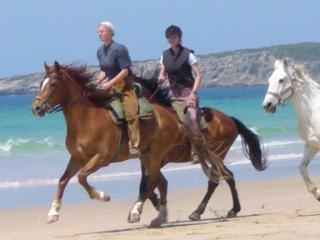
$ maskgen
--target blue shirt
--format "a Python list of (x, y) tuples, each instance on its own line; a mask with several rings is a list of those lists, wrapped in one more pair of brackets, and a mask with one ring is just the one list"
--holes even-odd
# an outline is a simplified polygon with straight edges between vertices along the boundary
[(128, 50), (125, 46), (120, 44), (113, 41), (107, 46), (103, 45), (98, 49), (97, 54), (98, 62), (99, 60), (100, 69), (106, 73), (106, 77), (110, 79), (114, 78), (120, 71), (127, 68), (129, 69), (131, 66), (131, 61)]

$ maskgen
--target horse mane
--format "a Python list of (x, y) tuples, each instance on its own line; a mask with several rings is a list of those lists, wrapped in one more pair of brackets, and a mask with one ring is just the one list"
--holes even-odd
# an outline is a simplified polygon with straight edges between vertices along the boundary
[(294, 70), (295, 70), (295, 72), (298, 76), (300, 78), (304, 79), (306, 75), (308, 75), (306, 72), (306, 71), (302, 65), (298, 64), (294, 64), (292, 65)]
[(134, 81), (141, 84), (143, 88), (147, 90), (151, 95), (153, 99), (154, 100), (151, 99), (152, 102), (156, 101), (158, 103), (167, 106), (171, 106), (171, 103), (169, 91), (170, 91), (169, 86), (165, 87), (162, 87), (158, 82), (159, 69), (157, 69), (152, 71), (146, 72), (142, 72), (138, 75), (140, 76), (134, 74)]
[(293, 64), (292, 66), (294, 70), (298, 77), (304, 81), (308, 82), (317, 87), (318, 88), (320, 88), (320, 87), (319, 83), (314, 80), (311, 78), (306, 70), (302, 65), (298, 64)]
[[(93, 81), (97, 71), (92, 71), (88, 70), (87, 64), (82, 64), (70, 63), (72, 64), (63, 65), (61, 66), (63, 70), (67, 72), (83, 90), (84, 92), (88, 94), (89, 99), (95, 104), (99, 106), (104, 106), (107, 100), (109, 100), (111, 96), (105, 94), (101, 94), (97, 92), (96, 88), (90, 84)], [(157, 70), (146, 72), (147, 73), (141, 72), (139, 76), (133, 74), (134, 82), (137, 82), (141, 84), (143, 88), (147, 90), (152, 96), (155, 91), (158, 91), (154, 95), (154, 100), (157, 100), (158, 103), (165, 105), (170, 105), (169, 88), (162, 88), (158, 89), (158, 75), (159, 71)]]
[(94, 77), (96, 73), (92, 71), (89, 71), (86, 64), (82, 64), (70, 63), (72, 64), (63, 65), (61, 66), (63, 70), (65, 70), (78, 84), (83, 90), (89, 91), (90, 89), (89, 85), (87, 84), (90, 83), (92, 80), (93, 82), (93, 77)]

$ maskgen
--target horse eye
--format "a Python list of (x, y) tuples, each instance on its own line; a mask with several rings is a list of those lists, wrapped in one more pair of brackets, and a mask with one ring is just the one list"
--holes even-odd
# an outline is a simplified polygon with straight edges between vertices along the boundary
[(279, 80), (279, 83), (283, 83), (284, 81), (284, 79), (283, 78)]

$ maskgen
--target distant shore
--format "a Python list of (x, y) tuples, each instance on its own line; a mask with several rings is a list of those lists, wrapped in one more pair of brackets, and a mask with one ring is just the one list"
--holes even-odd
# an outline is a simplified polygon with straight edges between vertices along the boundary
[[(320, 79), (320, 43), (300, 43), (283, 45), (279, 45), (254, 49), (243, 49), (225, 52), (202, 55), (198, 55), (201, 70), (203, 78), (201, 87), (232, 86), (243, 86), (266, 85), (269, 77), (273, 70), (275, 59), (287, 58), (291, 61), (304, 65), (312, 78), (319, 81)], [(23, 94), (34, 93), (39, 90), (39, 83), (44, 76), (42, 72), (24, 75), (0, 78), (0, 94)], [(138, 75), (145, 74), (153, 75), (159, 66), (159, 59), (146, 60), (133, 61), (133, 72)], [(92, 71), (97, 71), (99, 66), (87, 66)], [(82, 59), (81, 63), (87, 62)], [(62, 62), (61, 64), (70, 64)]]

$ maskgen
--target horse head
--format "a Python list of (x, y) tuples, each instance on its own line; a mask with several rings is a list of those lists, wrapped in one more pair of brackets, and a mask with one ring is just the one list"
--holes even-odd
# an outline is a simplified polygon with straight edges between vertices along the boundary
[(44, 65), (45, 71), (45, 75), (43, 79), (40, 83), (40, 89), (32, 104), (32, 111), (34, 115), (40, 117), (44, 116), (48, 112), (50, 112), (62, 104), (65, 98), (66, 94), (66, 89), (65, 82), (63, 79), (63, 73), (62, 68), (56, 60), (53, 65), (49, 67), (45, 62)]
[(282, 105), (286, 100), (291, 98), (295, 93), (298, 86), (304, 81), (298, 77), (295, 66), (288, 63), (287, 59), (283, 60), (275, 60), (274, 69), (272, 74), (268, 80), (269, 84), (268, 89), (263, 102), (263, 106), (266, 112), (274, 113), (278, 105)]

